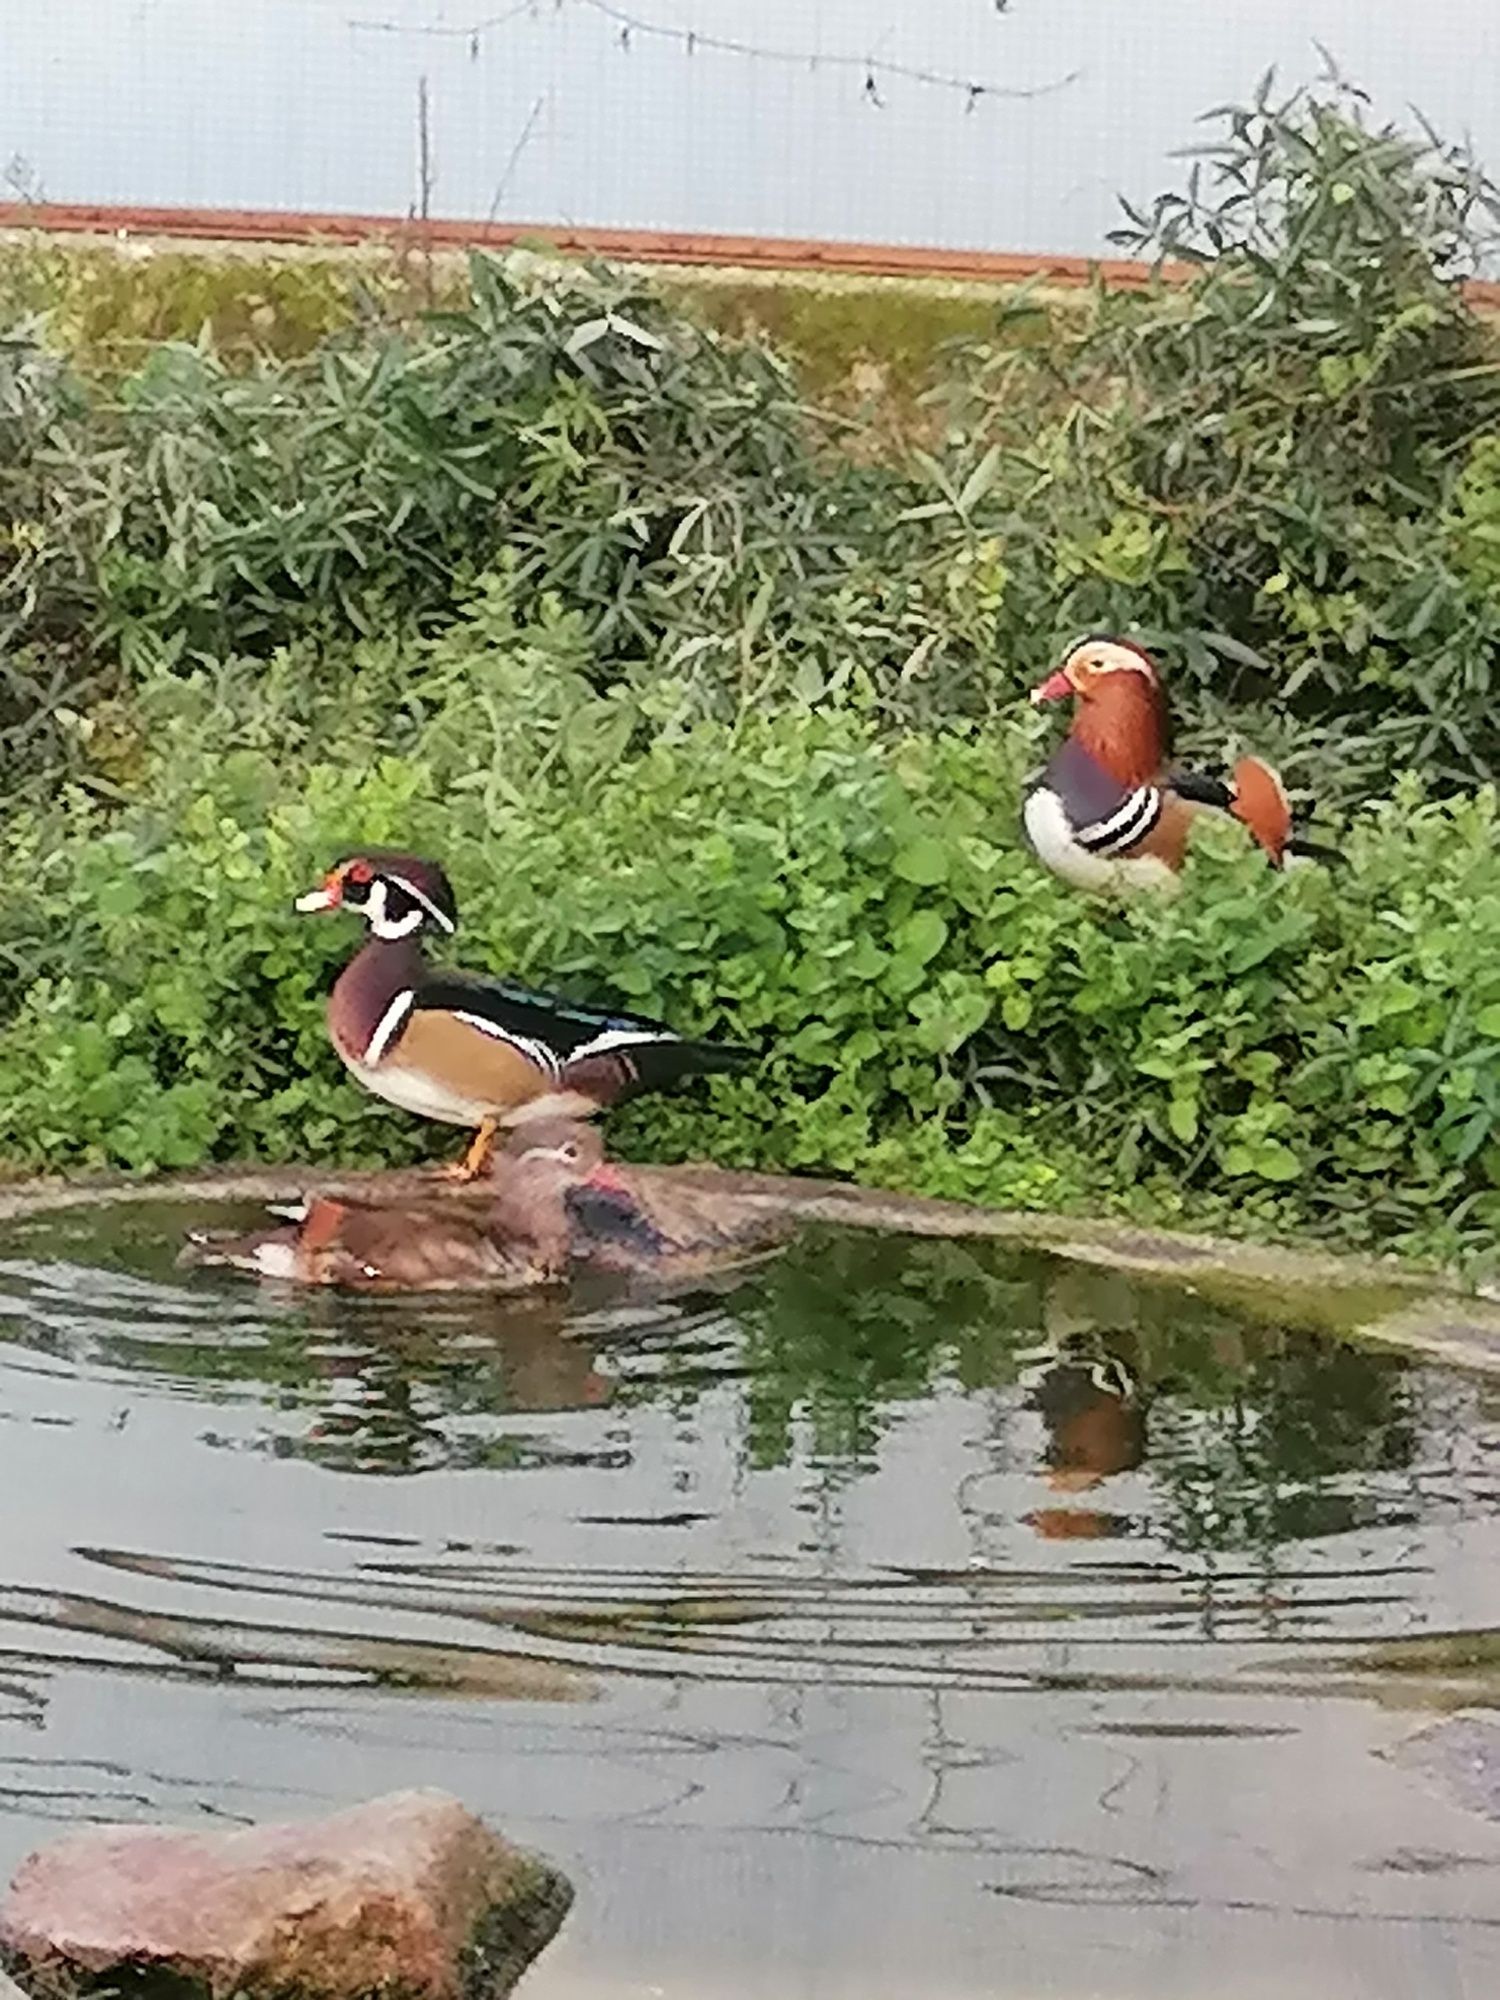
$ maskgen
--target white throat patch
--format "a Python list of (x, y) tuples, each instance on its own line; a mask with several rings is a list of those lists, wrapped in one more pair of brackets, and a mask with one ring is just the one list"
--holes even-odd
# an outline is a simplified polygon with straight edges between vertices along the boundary
[(364, 912), (369, 929), (374, 936), (386, 941), (394, 941), (406, 938), (419, 930), (425, 919), (426, 911), (420, 906), (412, 910), (405, 917), (394, 919), (387, 914), (388, 901), (385, 883), (377, 877), (371, 884), (364, 908)]

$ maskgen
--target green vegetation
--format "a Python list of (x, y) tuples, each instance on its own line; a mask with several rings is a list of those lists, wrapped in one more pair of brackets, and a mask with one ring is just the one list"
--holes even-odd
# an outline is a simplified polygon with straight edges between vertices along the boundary
[(371, 321), (413, 318), (431, 298), (423, 263), (382, 245), (356, 255), (293, 251), (269, 252), (226, 248), (210, 254), (198, 249), (145, 244), (100, 247), (88, 240), (35, 234), (0, 247), (0, 294), (10, 321), (38, 314), (46, 319), (47, 344), (67, 352), (79, 366), (94, 372), (125, 372), (137, 365), (151, 345), (201, 337), (218, 355), (247, 364), (263, 354), (289, 360), (313, 352), (325, 339)]
[[(767, 1045), (763, 1073), (639, 1107), (617, 1125), (622, 1146), (840, 1173), (1010, 1203), (1111, 1208), (1481, 1258), (1500, 1217), (1500, 888), (1494, 883), (1500, 358), (1452, 282), (1472, 258), (1488, 192), (1456, 155), (1363, 127), (1356, 104), (1334, 97), (1232, 113), (1203, 183), (1140, 223), (1163, 252), (1210, 256), (1195, 282), (1052, 317), (1026, 296), (997, 301), (992, 332), (952, 346), (914, 442), (871, 438), (843, 409), (814, 405), (793, 363), (620, 276), (476, 261), (466, 298), (416, 323), (395, 295), (278, 354), (207, 338), (106, 355), (29, 275), (31, 318), (0, 351), (0, 753), (9, 798), (0, 866), (0, 1152), (18, 1168), (240, 1157), (401, 1158), (445, 1142), (348, 1085), (322, 1039), (321, 994), (348, 931), (291, 919), (288, 902), (336, 853), (364, 840), (412, 845), (448, 862), (467, 918), (463, 955)], [(1043, 736), (1018, 699), (1075, 629), (1132, 625), (1161, 651), (1188, 747), (1216, 755), (1247, 741), (1277, 757), (1347, 847), (1347, 868), (1272, 878), (1233, 839), (1201, 857), (1178, 906), (1101, 914), (1040, 872), (1018, 842), (1018, 795)]]

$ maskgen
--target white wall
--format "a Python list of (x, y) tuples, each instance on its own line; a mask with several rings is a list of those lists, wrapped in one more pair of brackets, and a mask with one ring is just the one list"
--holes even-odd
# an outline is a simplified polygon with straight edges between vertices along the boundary
[[(19, 155), (43, 195), (61, 201), (408, 213), (415, 200), (417, 78), (430, 78), (438, 214), (1086, 253), (1103, 249), (1119, 191), (1146, 199), (1183, 171), (1167, 160), (1209, 104), (1246, 95), (1271, 61), (1290, 82), (1314, 76), (1318, 38), (1391, 116), (1414, 103), (1448, 136), (1470, 135), (1490, 167), (1500, 169), (1500, 4), (1491, 0), (1118, 0), (966, 0), (618, 0), (644, 22), (823, 56), (816, 65), (731, 54), (633, 32), (628, 49), (602, 0), (44, 0), (0, 0), (0, 159)], [(1039, 95), (977, 98), (875, 70), (882, 107), (867, 98), (863, 60), (871, 56)], [(473, 43), (463, 29), (487, 12), (498, 22)]]

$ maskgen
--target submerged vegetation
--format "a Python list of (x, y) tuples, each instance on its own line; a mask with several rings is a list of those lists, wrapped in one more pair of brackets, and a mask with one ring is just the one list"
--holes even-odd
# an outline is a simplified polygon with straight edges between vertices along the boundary
[[(1093, 1205), (1480, 1256), (1500, 1220), (1500, 895), (1494, 873), (1500, 646), (1500, 353), (1456, 283), (1480, 257), (1490, 192), (1458, 154), (1368, 126), (1338, 93), (1233, 111), (1189, 192), (1136, 219), (1139, 248), (1203, 261), (1196, 278), (1059, 312), (1012, 294), (978, 336), (959, 325), (912, 423), (864, 424), (816, 366), (624, 275), (476, 259), (464, 292), (417, 316), (401, 287), (289, 288), (269, 320), (303, 329), (274, 349), (205, 295), (175, 340), (155, 307), (117, 348), (52, 252), (16, 259), (0, 371), (0, 754), (8, 803), (0, 865), (0, 1152), (18, 1167), (114, 1162), (140, 1168), (239, 1156), (405, 1158), (434, 1138), (342, 1082), (319, 1025), (338, 926), (296, 926), (289, 898), (352, 842), (400, 842), (447, 861), (466, 916), (465, 956), (766, 1044), (764, 1072), (627, 1114), (621, 1142), (1018, 1203)], [(1233, 844), (1201, 858), (1177, 906), (1102, 915), (1036, 869), (1018, 843), (1018, 792), (1041, 739), (1018, 699), (1077, 628), (1133, 627), (1163, 658), (1186, 745), (1217, 756), (1243, 739), (1274, 755), (1349, 865), (1274, 879)]]

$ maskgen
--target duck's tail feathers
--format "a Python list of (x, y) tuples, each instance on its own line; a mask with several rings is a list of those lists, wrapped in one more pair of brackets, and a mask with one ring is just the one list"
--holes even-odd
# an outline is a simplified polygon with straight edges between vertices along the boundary
[(587, 1117), (638, 1094), (667, 1088), (692, 1076), (737, 1073), (759, 1059), (757, 1051), (731, 1044), (680, 1039), (666, 1030), (652, 1030), (632, 1025), (609, 1029), (576, 1050), (561, 1071), (558, 1089), (547, 1101), (555, 1110), (559, 1093), (569, 1101), (568, 1116)]
[(701, 1041), (662, 1039), (633, 1044), (628, 1052), (642, 1089), (658, 1089), (694, 1075), (739, 1074), (759, 1060), (759, 1052), (745, 1046)]
[(263, 1231), (248, 1235), (232, 1235), (221, 1232), (191, 1231), (177, 1258), (179, 1268), (227, 1268), (270, 1277), (291, 1276), (295, 1270), (298, 1232), (289, 1228)]

